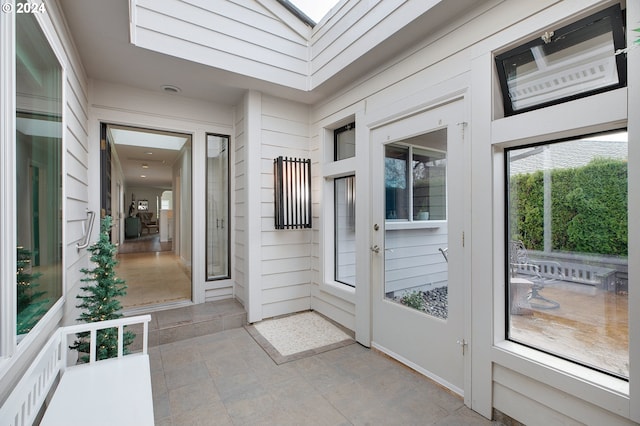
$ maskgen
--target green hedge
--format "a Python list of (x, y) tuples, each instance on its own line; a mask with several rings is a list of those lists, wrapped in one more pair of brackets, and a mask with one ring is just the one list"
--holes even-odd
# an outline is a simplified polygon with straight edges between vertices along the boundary
[[(626, 256), (628, 244), (627, 227), (627, 161), (607, 159), (596, 159), (584, 166), (571, 169), (553, 169), (551, 173), (552, 248), (559, 251)], [(544, 176), (542, 170), (533, 173), (516, 175), (511, 178), (510, 203), (511, 222), (512, 226), (511, 238), (523, 241), (528, 249), (543, 250), (543, 222)]]

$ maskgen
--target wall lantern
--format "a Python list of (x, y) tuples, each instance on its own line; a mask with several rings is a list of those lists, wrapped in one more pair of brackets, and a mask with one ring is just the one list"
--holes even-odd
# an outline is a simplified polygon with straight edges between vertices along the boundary
[(311, 196), (311, 159), (297, 159), (284, 157), (280, 156), (274, 160), (274, 185), (275, 229), (303, 229), (312, 227)]
[(618, 53), (625, 47), (624, 22), (620, 5), (615, 5), (562, 28), (546, 31), (534, 40), (497, 56), (495, 60), (502, 93), (505, 115), (507, 116), (559, 103), (626, 86), (626, 56)]

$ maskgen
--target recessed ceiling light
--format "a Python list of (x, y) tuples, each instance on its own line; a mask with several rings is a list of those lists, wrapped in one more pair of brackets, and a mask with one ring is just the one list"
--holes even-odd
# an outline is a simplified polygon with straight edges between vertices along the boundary
[(164, 91), (168, 93), (178, 93), (182, 90), (178, 87), (173, 85), (163, 85), (162, 87), (163, 91)]
[(143, 163), (142, 166), (143, 169), (148, 169), (149, 167), (149, 165), (145, 163)]
[(154, 153), (149, 151), (144, 153), (147, 155), (151, 155)]
[(146, 178), (146, 175), (140, 175), (141, 178)]

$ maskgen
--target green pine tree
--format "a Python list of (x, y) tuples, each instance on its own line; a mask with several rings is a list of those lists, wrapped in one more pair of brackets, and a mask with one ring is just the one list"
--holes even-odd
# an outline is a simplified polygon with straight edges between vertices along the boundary
[[(126, 288), (125, 281), (115, 276), (115, 267), (118, 263), (115, 258), (116, 246), (110, 242), (109, 237), (112, 221), (111, 216), (105, 216), (102, 220), (99, 240), (88, 249), (92, 255), (90, 260), (96, 264), (94, 269), (81, 269), (85, 276), (81, 281), (92, 284), (80, 288), (85, 292), (76, 298), (83, 300), (77, 307), (84, 310), (78, 320), (85, 322), (95, 322), (116, 319), (122, 317), (120, 301), (118, 299), (126, 294)], [(96, 338), (96, 360), (117, 357), (117, 328), (98, 330)], [(77, 339), (70, 348), (83, 353), (89, 353), (89, 332), (77, 333)], [(134, 341), (135, 335), (132, 331), (125, 331), (123, 339), (124, 352), (127, 353), (127, 347)], [(89, 356), (85, 356), (80, 359), (86, 362)]]
[(43, 275), (40, 273), (31, 273), (31, 262), (32, 252), (22, 247), (17, 247), (16, 269), (17, 291), (17, 335), (24, 334), (30, 331), (44, 314), (47, 312), (46, 304), (48, 303), (48, 299), (39, 300), (47, 292), (35, 290), (39, 285), (35, 281)]

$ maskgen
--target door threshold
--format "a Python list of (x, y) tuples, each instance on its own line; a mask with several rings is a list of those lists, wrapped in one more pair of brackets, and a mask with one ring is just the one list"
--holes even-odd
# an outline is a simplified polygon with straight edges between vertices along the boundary
[(123, 309), (122, 312), (124, 316), (131, 316), (149, 314), (155, 312), (172, 309), (191, 306), (195, 304), (190, 300), (182, 300), (173, 302), (161, 304), (153, 304), (142, 306)]

